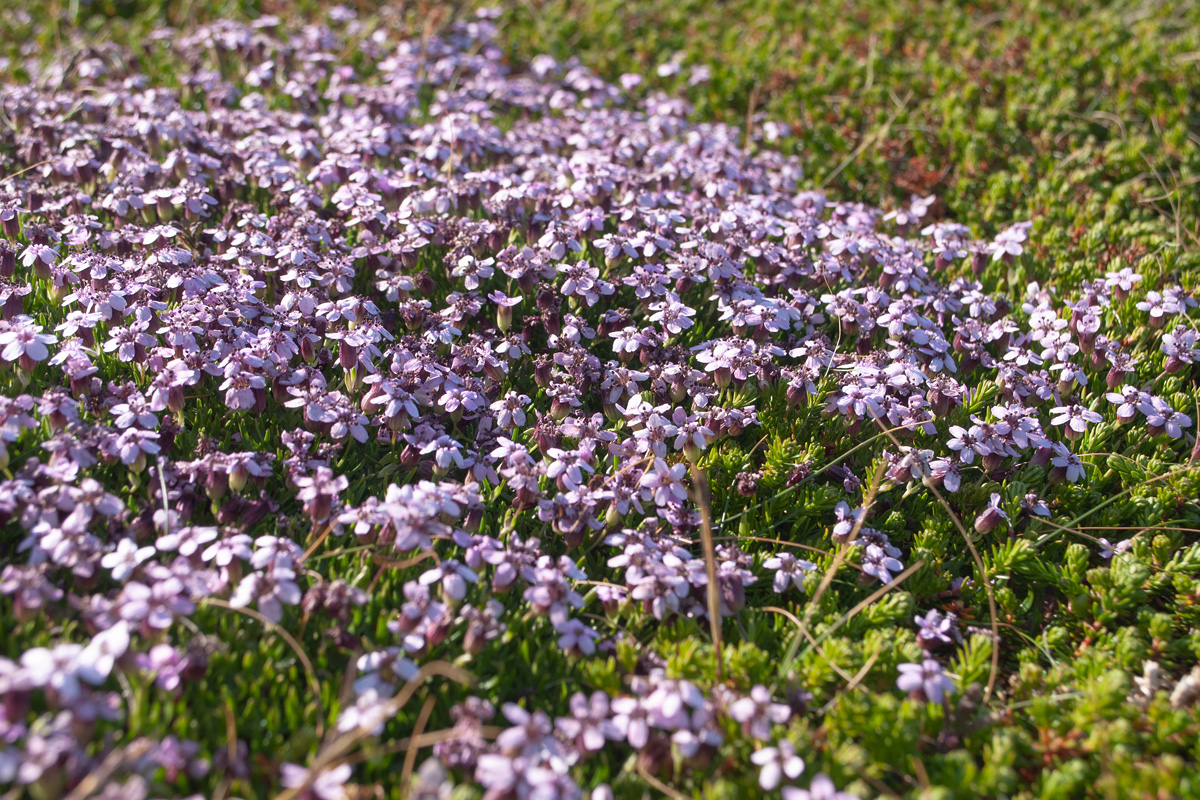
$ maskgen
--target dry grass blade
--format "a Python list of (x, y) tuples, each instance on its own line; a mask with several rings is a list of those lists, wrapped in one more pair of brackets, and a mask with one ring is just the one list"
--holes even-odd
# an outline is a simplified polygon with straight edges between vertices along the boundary
[(1182, 474), (1200, 469), (1200, 464), (1190, 463), (1183, 467), (1150, 478), (1124, 490), (1080, 514), (1062, 526), (1038, 539), (1034, 544), (1034, 548), (1039, 548), (1055, 538), (1064, 530), (1075, 531), (1077, 523), (1126, 496), (1141, 487)]
[(857, 687), (869, 672), (872, 667), (881, 654), (881, 650), (875, 649), (863, 664), (847, 686), (848, 691)]
[[(816, 469), (804, 479), (775, 493), (770, 500), (751, 504), (735, 514), (727, 516), (723, 515), (717, 525), (723, 529), (729, 523), (738, 519), (747, 514), (767, 506), (770, 502), (789, 495), (858, 451), (867, 447), (879, 439), (884, 438), (888, 432), (904, 429), (904, 426), (899, 426), (872, 436), (846, 450)], [(784, 522), (788, 517), (786, 516), (774, 523), (771, 527), (776, 527)]]
[[(819, 603), (845, 559), (852, 543), (856, 540), (876, 495), (883, 475), (883, 464), (881, 463), (875, 471), (861, 510), (856, 519), (849, 537), (845, 543), (839, 546), (833, 560), (822, 577), (821, 581), (807, 605), (803, 619), (799, 622), (799, 629), (804, 638), (812, 639), (808, 632), (808, 626)], [(794, 654), (793, 648), (783, 663), (790, 665), (791, 658)]]
[[(226, 733), (226, 752), (230, 764), (236, 764), (238, 735), (235, 714), (232, 702), (229, 697), (225, 697), (223, 705)], [(223, 800), (227, 795), (232, 784), (233, 779), (230, 774), (226, 774), (220, 782), (213, 796), (213, 800)]]
[[(731, 535), (714, 537), (714, 541), (752, 541), (805, 550), (829, 557), (834, 557), (835, 553), (824, 549), (809, 545), (766, 537), (754, 536), (740, 536)], [(851, 566), (857, 567), (857, 565), (851, 564)]]
[(716, 563), (715, 549), (712, 531), (708, 484), (703, 472), (693, 463), (691, 469), (694, 488), (694, 498), (701, 515), (701, 535), (705, 561), (707, 580), (707, 610), (710, 622), (710, 630), (715, 653), (717, 682), (721, 682), (723, 673), (722, 669), (723, 653), (719, 590)]
[(406, 788), (410, 785), (412, 774), (420, 747), (419, 742), (430, 715), (437, 701), (432, 696), (427, 698), (420, 711), (413, 730), (406, 752), (402, 771), (400, 785)]
[[(451, 740), (462, 735), (461, 728), (452, 727), (446, 729), (424, 733), (419, 736), (407, 737), (401, 739), (387, 745), (360, 752), (344, 759), (342, 763), (356, 764), (384, 756), (402, 752), (407, 752), (411, 746), (422, 748), (435, 744)], [(480, 726), (479, 733), (484, 739), (494, 739), (505, 729), (498, 726)]]
[[(785, 617), (794, 623), (801, 631), (810, 642), (814, 641), (806, 629), (804, 629), (799, 618), (789, 611), (780, 607), (772, 606), (767, 606), (762, 608), (763, 611), (775, 613)], [(820, 645), (816, 645), (818, 653), (829, 665), (831, 668), (849, 684), (853, 681), (853, 678), (831, 659), (828, 656)]]
[(138, 759), (150, 750), (153, 744), (150, 740), (144, 738), (133, 741), (127, 746), (112, 751), (96, 768), (86, 775), (74, 789), (66, 796), (65, 800), (84, 800), (100, 789), (107, 779), (125, 763)]
[(905, 109), (913, 96), (911, 89), (898, 106), (882, 125), (864, 139), (860, 145), (850, 154), (830, 173), (823, 178), (818, 187), (822, 189), (826, 186), (868, 149), (889, 132), (894, 122)]
[(1000, 642), (997, 605), (994, 591), (988, 570), (966, 527), (945, 498), (937, 488), (931, 485), (927, 486), (950, 516), (952, 521), (961, 534), (964, 541), (981, 576), (988, 601), (992, 636), (991, 651), (991, 664), (983, 701), (986, 704), (993, 693), (999, 670), (999, 646)]
[(641, 777), (654, 788), (665, 796), (678, 800), (690, 800), (687, 795), (679, 792), (663, 782), (648, 772), (642, 764), (638, 763), (636, 770)]
[(227, 609), (255, 619), (264, 625), (270, 631), (280, 636), (296, 654), (302, 665), (317, 707), (317, 713), (315, 727), (318, 739), (323, 738), (324, 734), (323, 712), (320, 696), (320, 686), (316, 676), (315, 670), (309, 658), (297, 640), (284, 628), (254, 609), (236, 607), (220, 598), (205, 598), (204, 603)]
[[(992, 634), (990, 670), (983, 701), (986, 704), (992, 695), (999, 672), (999, 645), (1000, 641), (997, 604), (995, 598), (995, 594), (987, 568), (966, 527), (944, 496), (931, 482), (923, 483), (932, 493), (950, 517), (952, 522), (960, 533), (969, 551), (982, 579), (989, 606), (990, 625)], [(894, 435), (885, 429), (888, 437), (899, 450), (903, 451), (904, 447)], [(927, 476), (932, 473), (928, 464), (921, 461), (922, 474)], [(884, 425), (879, 418), (875, 418), (876, 425), (884, 430)]]
[(327, 538), (333, 530), (333, 523), (329, 522), (324, 528), (314, 539), (301, 558), (301, 563), (306, 562), (309, 558), (320, 546)]
[[(309, 781), (304, 786), (288, 789), (275, 796), (275, 800), (296, 800), (314, 779), (327, 770), (347, 760), (346, 756), (361, 742), (371, 736), (371, 728), (361, 726), (343, 733), (321, 749), (308, 768)], [(426, 678), (437, 675), (469, 686), (474, 678), (464, 670), (444, 661), (436, 661), (423, 665), (415, 676), (404, 685), (398, 694), (385, 705), (384, 709), (386, 718), (394, 717), (408, 702)]]
[[(871, 604), (897, 587), (906, 579), (918, 570), (923, 567), (925, 563), (922, 559), (894, 577), (891, 582), (882, 586), (866, 598), (854, 606), (851, 610), (841, 617), (829, 628), (823, 632), (813, 640), (813, 646), (818, 645)], [(806, 655), (807, 650), (799, 656)]]

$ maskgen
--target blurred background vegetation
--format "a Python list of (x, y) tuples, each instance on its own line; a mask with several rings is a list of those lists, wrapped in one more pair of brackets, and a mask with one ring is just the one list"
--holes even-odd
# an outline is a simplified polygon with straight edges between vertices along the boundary
[[(940, 196), (936, 212), (970, 225), (984, 236), (1013, 220), (1033, 219), (1036, 265), (1012, 269), (1006, 290), (1019, 297), (1030, 280), (1076, 282), (1119, 262), (1185, 278), (1198, 264), (1192, 253), (1200, 239), (1200, 3), (973, 2), (931, 3), (914, 0), (819, 0), (801, 3), (779, 0), (523, 0), (501, 4), (501, 42), (516, 65), (544, 52), (562, 60), (575, 58), (611, 80), (628, 71), (646, 74), (645, 92), (659, 88), (688, 95), (698, 118), (744, 125), (770, 119), (790, 123), (795, 135), (778, 145), (803, 156), (808, 182), (841, 198), (890, 207), (914, 194)], [(140, 2), (133, 0), (57, 1), (41, 5), (11, 4), (0, 20), (6, 69), (20, 73), (24, 59), (109, 40), (136, 44), (154, 24), (182, 28), (219, 18), (244, 19), (263, 15), (319, 19), (328, 3), (311, 0)], [(368, 27), (381, 18), (415, 35), (431, 35), (483, 5), (469, 2), (351, 3)], [(659, 79), (655, 67), (674, 59), (684, 67), (675, 75)], [(709, 81), (688, 86), (691, 68), (707, 65)]]

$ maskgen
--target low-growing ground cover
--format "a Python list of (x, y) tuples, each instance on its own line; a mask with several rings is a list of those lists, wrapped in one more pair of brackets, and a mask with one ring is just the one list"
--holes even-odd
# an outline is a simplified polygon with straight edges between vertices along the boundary
[[(17, 16), (2, 103), (0, 390), (3, 394), (1, 782), (30, 797), (644, 796), (1195, 796), (1200, 573), (1195, 463), (1195, 255), (1191, 247), (1196, 32), (1169, 9), (1069, 16), (893, 9), (832, 19), (823, 38), (798, 11), (750, 3), (694, 8), (527, 6), (476, 13), (357, 14), (339, 6), (305, 22), (231, 15), (99, 36), (83, 11)], [(1050, 81), (1045, 64), (1074, 50), (1067, 87)], [(972, 46), (972, 31), (994, 25), (1005, 33)], [(965, 82), (949, 64), (979, 62)]]

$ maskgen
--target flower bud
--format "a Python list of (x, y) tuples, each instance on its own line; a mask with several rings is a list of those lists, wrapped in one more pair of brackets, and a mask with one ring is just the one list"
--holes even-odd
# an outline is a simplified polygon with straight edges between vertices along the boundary
[(279, 404), (281, 404), (292, 398), (287, 386), (279, 376), (272, 380), (271, 388), (273, 400)]
[(420, 460), (420, 454), (419, 450), (409, 443), (401, 452), (400, 457), (400, 463), (406, 469), (412, 469), (416, 467)]
[(940, 418), (949, 413), (951, 405), (951, 399), (936, 389), (931, 389), (927, 394), (927, 399), (930, 403), (931, 407), (931, 411), (934, 416)]
[[(379, 387), (379, 383), (372, 383), (370, 387), (363, 395), (359, 403), (360, 410), (365, 414), (369, 414), (373, 413), (376, 407), (376, 398), (382, 398), (384, 393)], [(383, 401), (378, 404), (383, 405), (387, 401)]]
[(304, 511), (312, 520), (317, 521), (326, 519), (330, 514), (332, 510), (332, 497), (321, 493), (304, 504)]
[(0, 246), (0, 277), (6, 278), (10, 278), (15, 274), (16, 264), (16, 251), (7, 246)]
[(0, 224), (6, 237), (12, 239), (16, 239), (20, 234), (21, 230), (20, 219), (15, 209), (5, 209), (0, 211)]
[(993, 530), (1003, 519), (1003, 514), (997, 507), (990, 507), (977, 516), (974, 525), (976, 531), (982, 534), (985, 534)]
[(552, 361), (547, 357), (543, 355), (537, 358), (535, 362), (534, 375), (535, 383), (541, 388), (545, 389), (550, 385), (550, 381), (552, 368)]
[(521, 274), (517, 280), (518, 286), (523, 293), (528, 294), (533, 292), (537, 287), (537, 276), (532, 270), (527, 270)]
[(339, 340), (338, 355), (339, 365), (345, 370), (353, 369), (358, 364), (358, 348), (350, 344), (345, 339)]
[(468, 625), (463, 641), (463, 648), (465, 652), (471, 655), (477, 655), (483, 651), (486, 644), (485, 627), (484, 623), (478, 620), (472, 620)]
[(987, 265), (987, 254), (981, 251), (977, 251), (972, 255), (971, 266), (972, 274), (977, 278), (981, 276)]
[(261, 499), (245, 504), (242, 510), (240, 520), (243, 528), (248, 528), (262, 520), (267, 514), (270, 509), (270, 505), (266, 500)]
[(790, 407), (794, 407), (803, 403), (807, 395), (807, 392), (804, 386), (795, 386), (789, 384), (785, 392), (786, 403)]
[(449, 632), (451, 622), (448, 615), (444, 615), (441, 620), (429, 625), (426, 630), (426, 643), (430, 648), (435, 647), (444, 641)]
[(312, 364), (316, 358), (315, 346), (311, 338), (307, 336), (301, 336), (299, 349), (302, 357), (307, 363)]
[(222, 504), (217, 512), (216, 517), (219, 524), (226, 525), (231, 524), (238, 519), (246, 504), (244, 500), (238, 495), (230, 495), (228, 499)]
[(1049, 447), (1038, 447), (1029, 461), (1031, 465), (1045, 468), (1048, 466), (1053, 455), (1053, 449)]
[(240, 492), (245, 488), (249, 475), (244, 465), (238, 464), (228, 475), (228, 485), (236, 492)]
[(205, 480), (205, 491), (207, 496), (214, 501), (219, 501), (225, 494), (229, 487), (228, 474), (215, 469), (209, 471)]
[(538, 310), (544, 313), (557, 312), (561, 306), (555, 290), (546, 286), (541, 286), (537, 291), (535, 303)]
[(1081, 332), (1076, 336), (1081, 350), (1086, 355), (1092, 355), (1095, 351), (1096, 332)]

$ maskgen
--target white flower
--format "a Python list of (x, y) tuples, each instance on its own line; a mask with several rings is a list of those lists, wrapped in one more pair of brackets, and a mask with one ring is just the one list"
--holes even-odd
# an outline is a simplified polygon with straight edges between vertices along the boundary
[(805, 763), (796, 753), (794, 745), (790, 741), (782, 740), (774, 747), (766, 747), (751, 754), (751, 761), (760, 767), (759, 786), (769, 792), (777, 787), (784, 776), (794, 781), (804, 771)]
[(54, 335), (41, 333), (43, 327), (36, 324), (27, 316), (21, 315), (16, 318), (12, 327), (0, 334), (0, 358), (10, 362), (17, 361), (23, 357), (34, 362), (44, 361), (49, 355), (48, 345), (56, 343), (58, 338)]
[(115, 550), (105, 555), (101, 560), (101, 567), (111, 570), (114, 580), (123, 583), (128, 580), (139, 565), (153, 556), (157, 552), (153, 546), (138, 548), (136, 542), (128, 538), (119, 541)]

